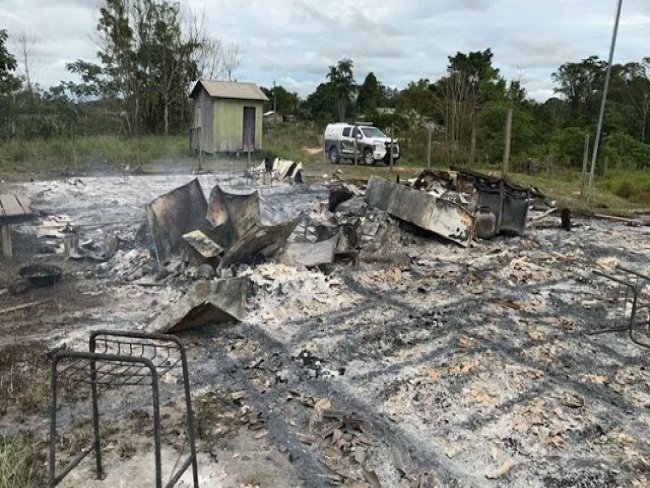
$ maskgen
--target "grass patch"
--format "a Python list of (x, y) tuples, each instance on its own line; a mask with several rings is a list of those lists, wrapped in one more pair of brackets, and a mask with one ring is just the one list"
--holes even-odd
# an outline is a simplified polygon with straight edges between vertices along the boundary
[(620, 198), (632, 203), (633, 205), (640, 206), (647, 208), (650, 207), (650, 171), (617, 170), (611, 172), (605, 177), (600, 178), (595, 181), (598, 190), (610, 192)]
[(63, 138), (36, 139), (28, 141), (12, 141), (0, 146), (0, 174), (3, 179), (14, 180), (52, 175), (78, 174), (85, 172), (102, 172), (106, 173), (119, 172), (123, 166), (128, 164), (132, 170), (136, 168), (139, 160), (143, 168), (159, 160), (171, 161), (189, 158), (189, 140), (187, 136), (145, 136), (140, 139), (106, 135), (108, 136), (86, 136), (78, 138), (74, 147), (70, 139)]
[(316, 163), (324, 161), (322, 151), (316, 152), (314, 149), (322, 147), (322, 134), (314, 128), (301, 123), (287, 123), (268, 126), (265, 130), (263, 138), (263, 145), (264, 149), (261, 152), (262, 157), (269, 157), (273, 158), (277, 157), (307, 163)]
[(0, 488), (30, 488), (42, 486), (44, 481), (42, 469), (38, 468), (43, 464), (42, 456), (34, 450), (31, 439), (21, 433), (13, 436), (0, 437)]

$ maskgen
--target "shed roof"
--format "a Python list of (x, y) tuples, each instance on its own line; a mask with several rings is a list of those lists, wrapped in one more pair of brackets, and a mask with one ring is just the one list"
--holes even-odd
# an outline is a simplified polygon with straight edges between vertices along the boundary
[(190, 97), (194, 98), (198, 87), (202, 85), (211, 97), (220, 98), (251, 100), (267, 101), (268, 99), (264, 93), (255, 83), (243, 82), (217, 81), (211, 80), (199, 80), (191, 91)]

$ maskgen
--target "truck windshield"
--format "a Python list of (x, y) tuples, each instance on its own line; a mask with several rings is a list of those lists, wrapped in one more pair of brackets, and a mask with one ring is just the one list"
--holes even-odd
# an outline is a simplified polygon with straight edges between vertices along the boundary
[(361, 129), (365, 137), (373, 138), (380, 137), (386, 137), (381, 130), (375, 127), (365, 127)]

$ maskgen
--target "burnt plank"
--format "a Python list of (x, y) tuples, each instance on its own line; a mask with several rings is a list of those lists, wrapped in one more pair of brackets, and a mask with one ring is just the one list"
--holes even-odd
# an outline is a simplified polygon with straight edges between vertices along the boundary
[(16, 193), (16, 198), (19, 204), (22, 208), (25, 214), (30, 214), (32, 213), (31, 208), (31, 200), (27, 197), (23, 195), (17, 194)]
[(25, 214), (25, 213), (22, 207), (19, 203), (15, 195), (11, 194), (6, 194), (4, 195), (0, 195), (0, 204), (4, 211), (4, 215), (8, 217), (20, 216)]

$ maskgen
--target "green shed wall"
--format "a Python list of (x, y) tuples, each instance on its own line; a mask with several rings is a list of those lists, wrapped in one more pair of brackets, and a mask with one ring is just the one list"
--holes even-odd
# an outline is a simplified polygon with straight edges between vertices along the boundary
[(255, 107), (255, 150), (262, 149), (262, 133), (263, 111), (263, 103), (259, 101), (220, 99), (213, 99), (213, 135), (214, 150), (218, 152), (234, 152), (243, 150), (243, 119), (244, 107)]

